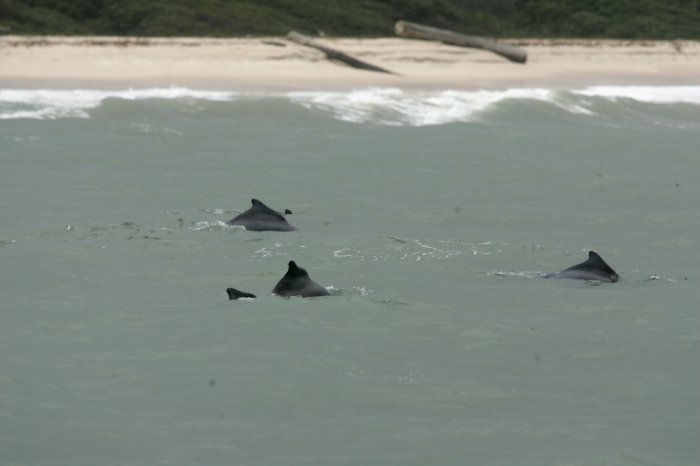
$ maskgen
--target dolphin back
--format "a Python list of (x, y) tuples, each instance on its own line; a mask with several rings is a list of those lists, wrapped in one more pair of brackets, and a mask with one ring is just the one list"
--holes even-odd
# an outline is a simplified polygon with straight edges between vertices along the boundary
[(283, 215), (273, 210), (257, 199), (251, 199), (252, 207), (226, 223), (231, 226), (242, 226), (251, 231), (294, 231), (298, 230), (294, 226), (287, 222)]
[(242, 291), (232, 288), (227, 288), (227, 293), (229, 297), (229, 300), (236, 300), (240, 298), (255, 298), (257, 297), (253, 294)]
[(329, 296), (330, 292), (327, 289), (310, 279), (308, 273), (305, 269), (298, 267), (294, 261), (290, 261), (288, 270), (284, 277), (277, 283), (271, 293), (278, 296), (285, 297), (290, 297), (297, 296), (306, 297)]
[(594, 280), (605, 282), (616, 283), (619, 279), (619, 275), (602, 259), (600, 255), (593, 251), (589, 251), (589, 258), (585, 261), (560, 271), (542, 275), (542, 278), (550, 278), (554, 279), (565, 278), (571, 279)]

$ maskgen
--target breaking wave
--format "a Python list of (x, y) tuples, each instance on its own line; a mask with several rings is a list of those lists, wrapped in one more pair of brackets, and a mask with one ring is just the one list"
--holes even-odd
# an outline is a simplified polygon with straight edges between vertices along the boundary
[(52, 90), (38, 89), (34, 90), (18, 89), (0, 89), (0, 119), (47, 119), (70, 118), (89, 118), (88, 110), (96, 108), (106, 99), (113, 98), (130, 101), (152, 99), (178, 99), (187, 98), (217, 101), (228, 101), (234, 98), (235, 94), (226, 92), (200, 91), (174, 87), (168, 88), (132, 89), (120, 91), (88, 90)]
[(582, 90), (572, 91), (573, 94), (591, 97), (600, 97), (615, 101), (622, 99), (628, 99), (646, 103), (661, 104), (668, 104), (683, 103), (700, 105), (700, 86), (594, 86)]
[(540, 88), (518, 88), (494, 91), (490, 90), (466, 91), (451, 90), (426, 92), (406, 91), (396, 88), (373, 88), (339, 92), (293, 92), (282, 94), (241, 93), (193, 90), (175, 87), (168, 88), (134, 89), (118, 91), (82, 90), (28, 90), (10, 89), (0, 90), (0, 119), (35, 119), (90, 118), (89, 111), (98, 107), (107, 99), (113, 98), (130, 101), (150, 99), (188, 99), (227, 102), (265, 98), (282, 99), (310, 110), (329, 114), (338, 120), (355, 123), (396, 126), (421, 126), (473, 121), (503, 101), (524, 100), (543, 102), (569, 113), (588, 116), (597, 114), (596, 103), (602, 101), (623, 104), (629, 100), (653, 105), (686, 104), (700, 106), (700, 86), (595, 86), (579, 90), (564, 91)]

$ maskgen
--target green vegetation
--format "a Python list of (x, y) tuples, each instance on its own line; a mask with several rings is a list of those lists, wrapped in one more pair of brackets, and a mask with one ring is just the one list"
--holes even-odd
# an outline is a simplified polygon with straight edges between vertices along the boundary
[(656, 39), (700, 39), (700, 2), (695, 0), (519, 0), (516, 4), (518, 11), (516, 22), (517, 29), (525, 36), (550, 37), (571, 37), (637, 39), (651, 38)]
[(700, 39), (700, 0), (0, 0), (0, 32), (22, 34), (237, 37), (244, 36), (284, 35), (291, 30), (313, 35), (372, 37), (393, 35), (393, 24), (401, 19), (471, 34), (500, 37), (566, 37), (640, 39)]

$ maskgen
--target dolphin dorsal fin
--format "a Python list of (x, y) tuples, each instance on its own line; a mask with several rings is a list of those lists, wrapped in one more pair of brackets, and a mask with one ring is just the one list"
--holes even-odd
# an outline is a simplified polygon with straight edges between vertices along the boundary
[(225, 224), (232, 226), (243, 226), (246, 230), (257, 231), (293, 231), (297, 230), (294, 226), (289, 224), (282, 214), (270, 208), (257, 199), (251, 199), (252, 206), (247, 210), (241, 213)]
[(288, 265), (289, 265), (288, 272), (287, 270), (286, 276), (291, 277), (298, 277), (306, 275), (308, 275), (308, 273), (305, 269), (298, 267), (294, 261), (290, 261)]
[(272, 210), (260, 201), (256, 199), (251, 199), (251, 201), (252, 205), (251, 210), (260, 211)]
[(583, 263), (578, 265), (582, 268), (590, 268), (612, 274), (617, 274), (602, 258), (599, 254), (591, 250), (589, 252), (589, 256), (588, 260)]
[(247, 213), (252, 214), (264, 214), (269, 215), (282, 220), (286, 222), (286, 220), (281, 214), (270, 208), (260, 201), (256, 199), (251, 199), (252, 206)]
[(236, 300), (240, 298), (255, 298), (257, 297), (253, 294), (238, 290), (234, 288), (227, 288), (226, 292), (229, 296), (229, 300)]

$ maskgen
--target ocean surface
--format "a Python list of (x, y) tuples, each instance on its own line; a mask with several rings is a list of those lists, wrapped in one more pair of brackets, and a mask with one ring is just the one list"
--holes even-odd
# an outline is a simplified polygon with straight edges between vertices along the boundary
[[(0, 89), (0, 465), (351, 465), (694, 466), (700, 464), (700, 86), (682, 87), (593, 87), (579, 90), (513, 89), (502, 91), (410, 92), (394, 89), (276, 94), (240, 94), (176, 88), (113, 91)], [(253, 232), (224, 223), (248, 208), (253, 197), (279, 211), (290, 209), (295, 232)], [(283, 299), (269, 294), (292, 259), (332, 293), (332, 297)], [(540, 275), (583, 262), (592, 249), (622, 276), (618, 283), (539, 279)], [(256, 300), (227, 301), (227, 286), (254, 293)]]

